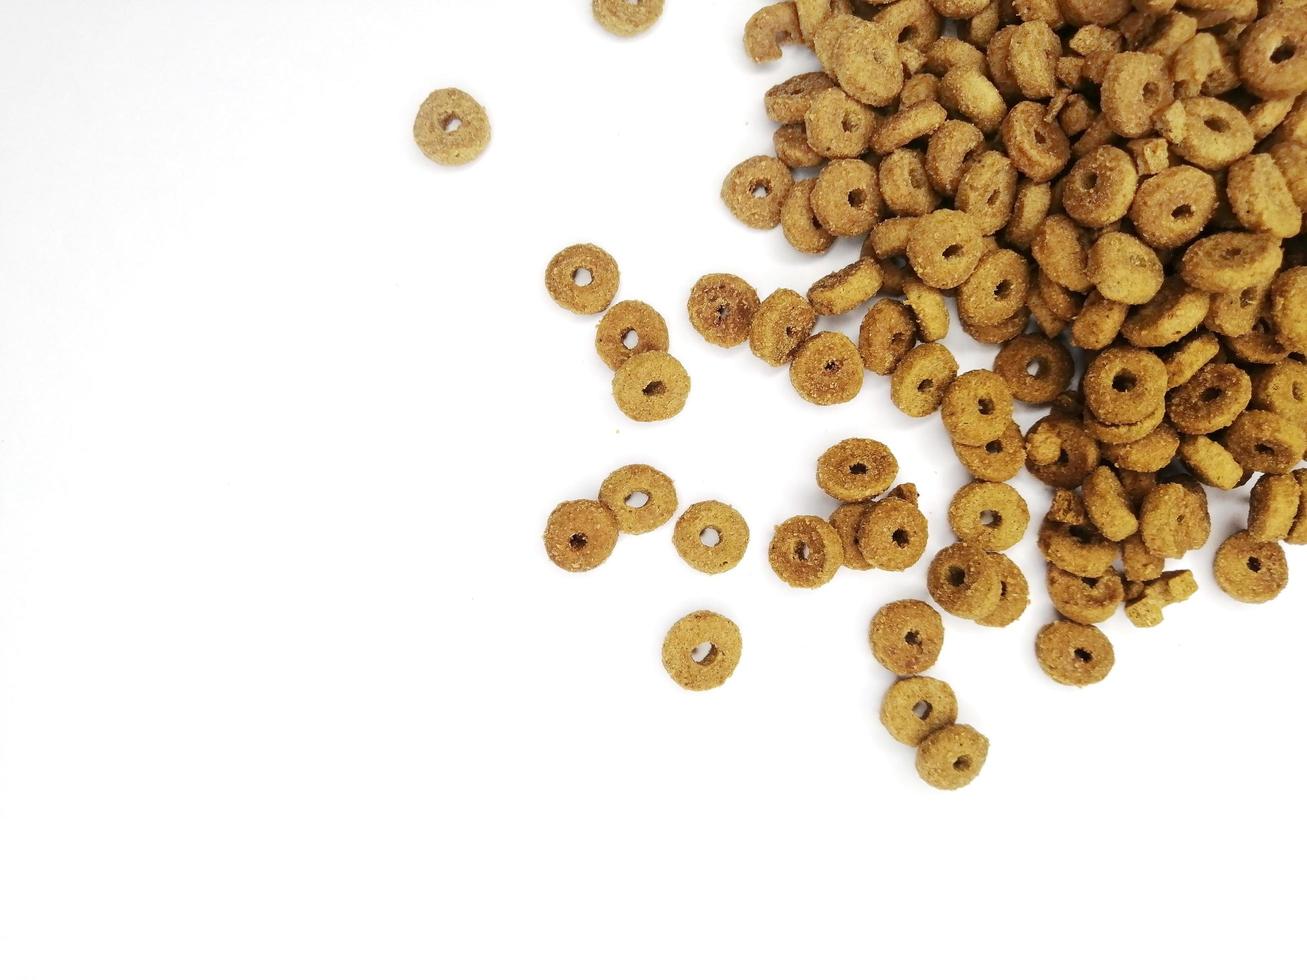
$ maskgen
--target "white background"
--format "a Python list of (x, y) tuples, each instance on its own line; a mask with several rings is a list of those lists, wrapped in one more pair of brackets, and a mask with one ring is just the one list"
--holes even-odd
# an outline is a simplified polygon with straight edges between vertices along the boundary
[[(0, 975), (8, 979), (109, 977), (724, 977), (1236, 975), (1291, 967), (1303, 909), (1302, 582), (1268, 608), (1237, 607), (1214, 588), (1209, 551), (1191, 558), (1202, 592), (1151, 632), (1113, 620), (1118, 666), (1096, 689), (1061, 689), (1037, 670), (1031, 637), (1050, 616), (1032, 540), (1012, 552), (1030, 576), (1037, 600), (1018, 627), (994, 632), (951, 619), (937, 670), (993, 745), (983, 776), (958, 794), (929, 790), (875, 718), (889, 676), (870, 658), (864, 631), (879, 604), (924, 593), (924, 565), (903, 575), (846, 572), (815, 594), (785, 589), (764, 560), (771, 526), (788, 515), (829, 511), (812, 478), (816, 455), (850, 434), (884, 438), (923, 493), (935, 547), (949, 541), (944, 508), (965, 477), (932, 420), (902, 419), (877, 376), (849, 406), (814, 409), (746, 351), (710, 350), (687, 325), (683, 301), (701, 273), (737, 271), (761, 289), (801, 288), (854, 255), (853, 242), (815, 260), (733, 222), (716, 197), (724, 172), (770, 145), (761, 92), (810, 63), (805, 52), (756, 69), (738, 41), (750, 4), (673, 1), (653, 32), (629, 42), (602, 33), (584, 1), (3, 1), (0, 13)], [(642, 460), (673, 475), (683, 504), (715, 496), (750, 520), (754, 541), (737, 571), (710, 579), (681, 564), (666, 529), (623, 541), (601, 570), (570, 577), (546, 563), (539, 532), (556, 501), (592, 494), (613, 467)], [(541, 285), (548, 257), (574, 240), (602, 243), (622, 264), (622, 294), (663, 310), (695, 389), (676, 421), (642, 428), (618, 414), (592, 343), (593, 321), (555, 308)], [(746, 638), (742, 665), (723, 689), (691, 695), (665, 677), (658, 650), (670, 622), (704, 606), (734, 617)], [(495, 139), (477, 164), (442, 170), (412, 145), (412, 115), (431, 88), (463, 86), (488, 106)], [(1218, 539), (1241, 520), (1243, 493), (1213, 507)], [(966, 369), (993, 359), (955, 329), (949, 340)], [(1025, 476), (1018, 483), (1039, 512), (1047, 494)]]

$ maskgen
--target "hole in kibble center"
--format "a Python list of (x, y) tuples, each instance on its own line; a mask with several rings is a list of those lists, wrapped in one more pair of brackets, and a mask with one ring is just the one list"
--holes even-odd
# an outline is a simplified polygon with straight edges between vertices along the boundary
[(1073, 655), (1076, 660), (1086, 664), (1092, 662), (1093, 656), (1091, 652), (1082, 648), (1076, 648)]
[(1125, 393), (1132, 391), (1136, 386), (1138, 381), (1137, 377), (1131, 372), (1127, 371), (1120, 371), (1114, 378), (1112, 382), (1113, 389), (1118, 392)]
[(946, 572), (946, 579), (951, 586), (956, 587), (961, 587), (966, 581), (966, 572), (962, 567), (954, 565), (948, 568)]
[(634, 509), (639, 509), (647, 505), (650, 499), (649, 495), (643, 491), (634, 491), (625, 498), (624, 502), (625, 506)]
[(856, 209), (860, 209), (866, 204), (867, 198), (866, 192), (860, 188), (855, 188), (849, 192), (847, 200), (850, 206)]
[(730, 307), (725, 304), (721, 304), (716, 309), (716, 316), (719, 323), (725, 321), (729, 315), (730, 311)]
[(1239, 297), (1240, 307), (1246, 310), (1258, 297), (1258, 291), (1256, 287), (1247, 287), (1240, 293)]
[(1037, 357), (1028, 363), (1026, 373), (1033, 378), (1040, 379), (1044, 377), (1048, 369), (1048, 363), (1042, 358)]
[(856, 462), (849, 467), (849, 471), (851, 475), (861, 476), (865, 475), (869, 472), (868, 467), (865, 463), (860, 462)]
[(905, 635), (904, 639), (907, 644), (913, 646), (921, 646), (920, 634), (914, 630), (910, 630)]
[(960, 772), (966, 772), (971, 768), (972, 762), (969, 756), (961, 756), (953, 761), (953, 770)]
[(1227, 131), (1229, 127), (1228, 123), (1225, 119), (1218, 117), (1208, 117), (1203, 121), (1207, 128), (1216, 133), (1223, 133)]
[(1269, 56), (1269, 59), (1272, 64), (1281, 64), (1293, 57), (1297, 52), (1295, 44), (1291, 41), (1287, 40), (1282, 40)]
[(710, 665), (717, 655), (717, 648), (709, 642), (704, 642), (695, 647), (691, 652), (691, 659), (697, 664), (701, 666), (706, 666)]
[(621, 336), (621, 345), (628, 350), (633, 350), (639, 345), (639, 334), (634, 330), (628, 330)]
[(898, 38), (898, 43), (903, 44), (910, 44), (913, 39), (917, 37), (918, 29), (915, 24), (907, 24), (900, 32)]
[(994, 296), (999, 299), (1004, 299), (1011, 293), (1013, 286), (1011, 280), (1004, 279), (997, 284), (994, 289)]
[(1080, 544), (1088, 544), (1093, 541), (1095, 532), (1092, 528), (1082, 525), (1077, 525), (1069, 527), (1068, 532), (1069, 536)]
[(1270, 455), (1274, 453), (1274, 449), (1270, 445), (1263, 443), (1258, 443), (1255, 447), (1256, 452), (1263, 455)]
[(575, 532), (569, 539), (569, 546), (574, 550), (578, 551), (583, 549), (587, 546), (588, 542), (587, 536), (581, 532)]
[(998, 440), (992, 440), (984, 446), (986, 452), (992, 455), (1001, 453), (1003, 450), (1002, 442)]
[(1171, 218), (1179, 220), (1185, 220), (1191, 217), (1194, 212), (1192, 206), (1188, 204), (1181, 204), (1174, 208), (1171, 213)]
[(828, 373), (834, 373), (840, 370), (842, 366), (842, 362), (838, 360), (831, 360), (826, 362), (823, 369)]
[(985, 416), (992, 415), (995, 409), (993, 401), (987, 397), (981, 397), (977, 403), (977, 408), (980, 415)]
[(572, 278), (573, 282), (577, 285), (583, 287), (590, 285), (593, 281), (593, 273), (587, 268), (581, 267), (573, 271)]
[(1143, 99), (1147, 102), (1152, 102), (1159, 94), (1159, 87), (1155, 81), (1149, 81), (1144, 86), (1142, 90)]
[(994, 528), (1002, 525), (1002, 515), (996, 511), (990, 510), (984, 510), (979, 516), (980, 523), (986, 527)]
[(642, 389), (642, 393), (647, 397), (656, 397), (665, 393), (666, 389), (666, 385), (662, 381), (656, 380), (650, 382)]
[(934, 385), (933, 379), (929, 378), (924, 378), (917, 386), (917, 390), (923, 393), (929, 391)]
[(701, 531), (699, 537), (700, 542), (706, 547), (710, 548), (714, 548), (720, 544), (721, 540), (721, 534), (719, 529), (712, 526), (707, 526)]
[(1215, 401), (1222, 397), (1222, 393), (1221, 389), (1214, 387), (1208, 387), (1200, 394), (1200, 400), (1205, 403), (1210, 403)]
[(1059, 454), (1057, 460), (1057, 466), (1065, 466), (1069, 464), (1070, 460), (1069, 454), (1065, 448), (1059, 449)]
[(812, 556), (812, 550), (806, 542), (796, 542), (794, 550), (794, 556), (798, 561), (805, 562), (809, 561)]
[(443, 132), (447, 133), (451, 133), (455, 132), (461, 128), (462, 122), (461, 118), (454, 114), (446, 115), (441, 121), (440, 125)]
[(756, 198), (765, 198), (770, 194), (771, 189), (768, 183), (761, 181), (751, 184), (749, 190), (752, 196)]
[(933, 706), (928, 702), (924, 700), (920, 700), (912, 707), (912, 712), (919, 720), (924, 721), (928, 719), (933, 710)]
[(1255, 573), (1259, 573), (1262, 569), (1262, 562), (1257, 556), (1250, 556), (1246, 563), (1249, 570)]
[(1097, 172), (1092, 170), (1088, 170), (1082, 173), (1080, 180), (1081, 187), (1085, 190), (1093, 190), (1097, 185), (1099, 180), (1099, 176)]
[(904, 528), (899, 528), (892, 533), (891, 538), (898, 547), (903, 548), (908, 546), (911, 541), (911, 535)]
[(1035, 129), (1033, 135), (1034, 139), (1037, 144), (1044, 145), (1047, 143), (1047, 138), (1042, 129)]
[(944, 258), (949, 259), (955, 258), (964, 251), (964, 246), (958, 243), (952, 243), (944, 249), (942, 254)]

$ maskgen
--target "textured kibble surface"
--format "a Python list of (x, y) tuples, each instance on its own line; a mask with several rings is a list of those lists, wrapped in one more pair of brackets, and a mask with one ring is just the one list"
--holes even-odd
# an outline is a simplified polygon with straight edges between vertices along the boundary
[(956, 722), (958, 714), (958, 706), (955, 694), (949, 685), (939, 679), (924, 677), (907, 677), (895, 682), (887, 691), (882, 701), (880, 715), (882, 723), (895, 740), (915, 748), (929, 735)]
[(430, 159), (439, 164), (449, 166), (466, 164), (477, 158), (489, 143), (491, 132), (489, 120), (485, 109), (472, 97), (460, 89), (448, 88), (432, 92), (424, 101), (419, 109), (413, 128), (414, 138), (422, 152)]
[(549, 293), (558, 304), (569, 311), (580, 314), (597, 314), (607, 309), (617, 294), (620, 278), (619, 270), (614, 258), (601, 248), (591, 244), (579, 244), (563, 249), (550, 261), (546, 270), (545, 281)]
[(709, 690), (723, 685), (738, 666), (742, 650), (741, 632), (734, 622), (714, 612), (702, 610), (690, 614), (676, 622), (667, 633), (662, 648), (663, 665), (670, 677), (684, 688), (694, 691)]
[(872, 619), (869, 638), (875, 659), (888, 670), (902, 676), (914, 675), (930, 669), (939, 657), (944, 642), (944, 625), (939, 613), (928, 604), (919, 600), (898, 600), (882, 607)]
[(684, 408), (690, 392), (690, 377), (679, 361), (668, 353), (652, 351), (628, 358), (615, 373), (612, 384), (613, 397), (621, 411), (632, 420), (643, 422), (665, 421), (675, 416)]
[(974, 728), (964, 724), (950, 724), (927, 735), (917, 747), (916, 768), (922, 779), (933, 787), (944, 790), (960, 789), (974, 780), (980, 773), (987, 759), (990, 741)]
[(708, 574), (718, 574), (736, 567), (746, 552), (750, 538), (748, 525), (736, 509), (719, 501), (704, 501), (690, 506), (679, 518), (674, 529), (673, 540), (678, 553), (691, 567)]
[(776, 527), (769, 549), (769, 563), (776, 574), (784, 583), (797, 588), (816, 588), (829, 583), (843, 563), (843, 547), (838, 532), (826, 521), (816, 516), (800, 516), (789, 519)]
[(613, 512), (603, 503), (590, 500), (577, 500), (560, 504), (548, 517), (544, 535), (545, 552), (554, 564), (568, 572), (585, 572), (596, 568), (610, 556), (616, 545), (619, 533), (619, 523)]
[(617, 469), (605, 479), (599, 490), (598, 498), (614, 515), (622, 533), (639, 535), (647, 533), (667, 523), (675, 513), (677, 506), (677, 497), (673, 481), (664, 473), (648, 465), (633, 464)]
[(662, 15), (664, 0), (592, 0), (592, 10), (595, 20), (612, 34), (625, 37), (641, 33), (649, 29)]
[(1036, 640), (1036, 652), (1038, 663), (1049, 677), (1061, 684), (1073, 686), (1084, 686), (1100, 682), (1108, 675), (1114, 664), (1114, 649), (1107, 637), (1095, 626), (1067, 621), (1059, 621), (1045, 626), (1039, 633)]

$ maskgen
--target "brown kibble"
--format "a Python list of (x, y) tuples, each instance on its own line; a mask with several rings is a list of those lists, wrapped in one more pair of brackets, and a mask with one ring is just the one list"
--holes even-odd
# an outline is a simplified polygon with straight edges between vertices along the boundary
[(1288, 472), (1302, 461), (1307, 450), (1307, 431), (1297, 424), (1274, 413), (1263, 410), (1247, 410), (1234, 420), (1224, 437), (1224, 444), (1243, 469), (1253, 472), (1280, 474)]
[(870, 570), (873, 566), (863, 557), (860, 534), (861, 527), (869, 508), (868, 504), (856, 503), (841, 504), (831, 514), (829, 522), (839, 536), (843, 551), (843, 566), (856, 571)]
[(807, 140), (806, 129), (802, 123), (791, 123), (777, 128), (773, 134), (773, 145), (776, 157), (788, 167), (794, 169), (818, 167), (824, 162), (825, 158), (811, 147)]
[(817, 314), (824, 316), (835, 316), (850, 312), (870, 300), (881, 287), (882, 279), (879, 264), (871, 259), (860, 259), (854, 263), (826, 276), (814, 283), (808, 292), (808, 300)]
[(736, 509), (719, 501), (705, 501), (690, 505), (677, 521), (673, 533), (673, 543), (683, 560), (692, 567), (707, 574), (720, 574), (736, 567), (746, 552), (749, 540), (749, 530), (746, 522)]
[(1230, 426), (1246, 408), (1252, 398), (1252, 384), (1246, 372), (1231, 363), (1210, 363), (1197, 371), (1190, 380), (1172, 390), (1167, 397), (1167, 415), (1177, 430), (1185, 435), (1200, 435), (1209, 434)]
[(718, 273), (702, 276), (692, 288), (687, 305), (690, 322), (697, 332), (711, 344), (726, 348), (734, 347), (748, 339), (752, 322), (760, 304), (757, 293), (751, 285), (738, 276)]
[(915, 498), (905, 499), (891, 495), (869, 506), (859, 529), (858, 535), (864, 559), (874, 568), (889, 571), (903, 571), (919, 562), (928, 542), (928, 522), (917, 505)]
[(845, 22), (835, 42), (827, 68), (845, 92), (866, 106), (881, 107), (889, 105), (900, 92), (904, 81), (904, 72), (894, 38), (887, 29), (878, 24), (856, 19)]
[(916, 326), (908, 308), (897, 300), (883, 299), (873, 305), (864, 316), (859, 332), (858, 350), (862, 363), (866, 369), (881, 375), (890, 375), (916, 342)]
[[(800, 44), (804, 41), (794, 2), (779, 2), (764, 6), (751, 16), (746, 24), (744, 34), (744, 44), (747, 54), (756, 63), (776, 60), (782, 57), (781, 44)], [(624, 3), (626, 0), (613, 0), (614, 3)]]
[(1147, 493), (1141, 505), (1139, 515), (1140, 532), (1143, 543), (1150, 553), (1161, 558), (1180, 558), (1190, 551), (1203, 547), (1212, 529), (1204, 494), (1196, 493), (1179, 483), (1162, 483)]
[(729, 678), (738, 665), (742, 650), (742, 639), (738, 627), (729, 619), (713, 612), (702, 610), (684, 617), (671, 627), (665, 638), (662, 651), (663, 666), (671, 678), (684, 688), (695, 691), (705, 691), (720, 686)]
[(973, 619), (984, 617), (994, 612), (1001, 597), (1001, 584), (996, 565), (985, 551), (973, 545), (958, 542), (940, 550), (930, 564), (927, 574), (927, 587), (933, 599), (944, 610), (962, 618)]
[(723, 182), (721, 196), (724, 202), (737, 219), (749, 227), (762, 230), (774, 228), (780, 223), (783, 204), (795, 185), (790, 169), (777, 158), (762, 155), (749, 158), (732, 169)]
[(670, 343), (665, 319), (648, 304), (632, 300), (621, 302), (611, 307), (597, 325), (595, 345), (599, 356), (609, 368), (616, 370), (632, 357), (649, 351), (666, 352)]
[(799, 74), (770, 88), (764, 96), (764, 106), (769, 118), (782, 125), (802, 123), (814, 97), (821, 92), (834, 87), (835, 83), (825, 72), (818, 71)]
[(950, 324), (950, 316), (942, 292), (915, 279), (908, 277), (902, 284), (902, 292), (910, 313), (915, 321), (917, 337), (921, 342), (930, 342), (942, 340), (947, 334)]
[(1153, 117), (1172, 100), (1172, 82), (1166, 71), (1164, 59), (1156, 53), (1136, 52), (1123, 52), (1112, 56), (1103, 75), (1100, 93), (1104, 117), (1115, 133), (1126, 138), (1142, 137), (1149, 134), (1153, 125)]
[(816, 180), (809, 179), (796, 182), (786, 197), (781, 210), (781, 226), (786, 239), (795, 250), (807, 254), (821, 254), (829, 250), (836, 239), (821, 225), (812, 209), (812, 195)]
[(971, 122), (987, 135), (995, 132), (1004, 120), (1007, 110), (1003, 97), (990, 79), (980, 69), (961, 66), (948, 70), (940, 81), (939, 100), (950, 112)]
[(1167, 388), (1173, 389), (1188, 382), (1220, 353), (1220, 342), (1213, 333), (1199, 332), (1190, 335), (1163, 354), (1162, 359), (1167, 371)]
[(666, 352), (647, 352), (631, 357), (615, 373), (612, 385), (614, 399), (623, 413), (634, 421), (647, 422), (663, 421), (679, 414), (687, 401), (691, 385), (689, 376), (679, 361)]
[(1061, 684), (1073, 686), (1085, 686), (1102, 681), (1114, 666), (1114, 651), (1111, 643), (1098, 627), (1066, 621), (1058, 621), (1045, 626), (1038, 635), (1036, 641), (1036, 654), (1039, 665), (1049, 677)]
[(937, 789), (954, 790), (964, 787), (978, 776), (986, 761), (989, 744), (988, 739), (970, 726), (953, 724), (929, 734), (917, 748), (916, 769), (923, 780)]
[(1277, 542), (1257, 542), (1246, 532), (1238, 532), (1225, 540), (1217, 550), (1214, 561), (1214, 573), (1218, 585), (1226, 594), (1239, 601), (1249, 603), (1264, 603), (1278, 596), (1288, 583), (1289, 572), (1284, 550)]
[(891, 376), (891, 401), (906, 415), (916, 418), (927, 417), (939, 408), (945, 393), (957, 376), (958, 365), (950, 351), (941, 343), (926, 343), (913, 348), (901, 357)]
[(1251, 152), (1256, 140), (1250, 124), (1234, 105), (1217, 98), (1199, 96), (1182, 100), (1180, 104), (1184, 112), (1183, 135), (1179, 140), (1170, 140), (1176, 152), (1183, 158), (1196, 166), (1209, 171), (1219, 171)]
[(1270, 315), (1275, 328), (1277, 338), (1288, 348), (1302, 353), (1307, 353), (1307, 266), (1300, 266), (1282, 271), (1275, 279), (1270, 291)]
[(1003, 482), (1014, 478), (1026, 463), (1026, 451), (1024, 438), (1015, 422), (1010, 422), (998, 437), (980, 446), (970, 446), (953, 442), (953, 450), (972, 478), (997, 482)]
[(1026, 468), (1037, 478), (1050, 486), (1068, 489), (1079, 487), (1101, 460), (1101, 451), (1098, 440), (1087, 431), (1086, 426), (1073, 418), (1050, 415), (1036, 422), (1026, 436)]
[(1047, 576), (1047, 590), (1055, 610), (1066, 619), (1085, 625), (1094, 625), (1107, 621), (1123, 603), (1125, 596), (1124, 584), (1119, 574), (1110, 569), (1100, 577), (1078, 576), (1050, 564)]
[(983, 481), (974, 481), (959, 489), (951, 501), (948, 512), (949, 525), (960, 540), (990, 552), (1004, 551), (1018, 543), (1024, 535), (1029, 524), (1030, 513), (1026, 502), (1016, 490), (1008, 484)]
[(962, 284), (972, 273), (981, 259), (981, 237), (974, 220), (963, 212), (941, 209), (917, 219), (912, 225), (907, 242), (907, 256), (915, 273), (924, 283), (939, 289), (950, 289)]
[(1084, 227), (1104, 228), (1125, 217), (1136, 195), (1137, 171), (1129, 155), (1119, 148), (1108, 145), (1100, 147), (1080, 158), (1070, 170), (1063, 186), (1062, 204), (1067, 214)]
[(840, 536), (829, 523), (816, 516), (801, 516), (789, 519), (776, 527), (769, 549), (769, 561), (776, 575), (788, 585), (798, 588), (815, 588), (827, 584), (843, 564), (843, 554)]
[[(1270, 154), (1260, 153), (1250, 155), (1233, 163), (1227, 173), (1226, 196), (1239, 223), (1250, 231), (1267, 233), (1279, 238), (1292, 238), (1302, 230), (1302, 214), (1291, 194), (1284, 176)], [(1307, 51), (1304, 51), (1304, 63), (1307, 64)]]
[(1104, 298), (1096, 290), (1090, 292), (1071, 327), (1071, 338), (1076, 345), (1087, 351), (1101, 350), (1112, 344), (1120, 333), (1129, 309), (1127, 305)]
[(1040, 225), (1031, 244), (1031, 252), (1042, 271), (1054, 281), (1068, 289), (1077, 292), (1087, 292), (1092, 286), (1086, 271), (1089, 257), (1089, 244), (1086, 232), (1063, 214), (1050, 214)]
[(1038, 537), (1039, 550), (1047, 561), (1059, 568), (1072, 574), (1093, 578), (1100, 577), (1106, 574), (1116, 559), (1119, 551), (1118, 545), (1105, 539), (1095, 526), (1084, 524), (1061, 524), (1046, 519), (1041, 526)]
[(922, 216), (934, 211), (939, 202), (939, 197), (930, 184), (925, 170), (924, 155), (916, 149), (902, 148), (892, 152), (882, 159), (878, 171), (878, 177), (882, 198), (890, 213), (901, 216)]
[(1238, 70), (1244, 85), (1251, 91), (1265, 98), (1277, 98), (1295, 96), (1307, 89), (1307, 12), (1299, 8), (1286, 7), (1269, 13), (1251, 25), (1239, 38)]
[(1191, 474), (1202, 483), (1223, 490), (1232, 490), (1244, 480), (1244, 469), (1230, 452), (1222, 445), (1206, 436), (1185, 436), (1181, 442), (1180, 455)]
[(1003, 554), (995, 553), (990, 556), (991, 562), (995, 567), (1000, 582), (1000, 598), (993, 611), (974, 620), (978, 625), (994, 628), (1004, 628), (1015, 622), (1025, 613), (1030, 604), (1029, 585), (1023, 572), (1010, 558)]
[(612, 34), (624, 37), (634, 36), (648, 30), (661, 16), (663, 9), (663, 0), (596, 0), (592, 0), (592, 10), (595, 20)]
[(620, 275), (616, 262), (606, 251), (592, 244), (577, 244), (564, 249), (552, 258), (546, 270), (545, 283), (550, 296), (563, 308), (575, 313), (588, 315), (601, 313), (609, 307), (618, 290)]
[(866, 502), (886, 492), (894, 482), (898, 472), (898, 463), (892, 451), (883, 443), (869, 438), (849, 438), (836, 444), (822, 454), (817, 463), (817, 483), (824, 492), (842, 502)]
[(1028, 262), (1019, 253), (1005, 249), (996, 249), (982, 258), (969, 278), (961, 284), (957, 296), (958, 312), (964, 325), (986, 327), (1008, 321), (1022, 311), (1026, 304), (1030, 283)]
[(869, 640), (874, 657), (883, 667), (900, 676), (916, 675), (930, 669), (938, 659), (944, 640), (944, 625), (939, 613), (927, 603), (917, 600), (898, 600), (887, 604), (877, 611), (870, 624)]
[(887, 691), (880, 709), (881, 722), (896, 741), (915, 747), (931, 734), (956, 722), (958, 708), (956, 698), (950, 686), (944, 682), (930, 677), (911, 676), (896, 681)]
[(792, 385), (802, 398), (811, 403), (824, 406), (839, 404), (852, 400), (861, 390), (864, 372), (863, 364), (856, 345), (843, 334), (832, 332), (821, 332), (810, 337), (799, 346), (790, 363), (790, 377)]
[(544, 536), (545, 549), (550, 560), (561, 569), (570, 572), (584, 572), (596, 568), (610, 556), (616, 544), (619, 532), (618, 522), (612, 511), (601, 502), (590, 500), (577, 500), (563, 503), (556, 507), (547, 520)]
[(812, 191), (811, 204), (815, 217), (830, 234), (843, 237), (866, 235), (877, 220), (883, 207), (876, 170), (860, 159), (842, 159), (829, 162), (815, 180)]
[(951, 384), (945, 393), (941, 408), (944, 424), (954, 442), (968, 445), (981, 446), (999, 437), (1012, 419), (1014, 405), (1012, 394), (1005, 381), (992, 371), (976, 370), (961, 375)]
[(1110, 425), (1123, 425), (1141, 421), (1154, 413), (1165, 400), (1167, 391), (1167, 372), (1161, 359), (1149, 351), (1128, 347), (1114, 347), (1102, 352), (1087, 367), (1083, 386), (1086, 404), (1098, 419)]
[(1293, 474), (1264, 474), (1252, 487), (1249, 504), (1248, 534), (1254, 541), (1263, 542), (1283, 541), (1289, 535), (1297, 518), (1302, 500), (1302, 493), (1298, 481)]
[(1200, 234), (1215, 211), (1218, 201), (1216, 183), (1211, 175), (1195, 167), (1182, 165), (1167, 168), (1141, 182), (1129, 206), (1129, 216), (1141, 238), (1155, 248), (1175, 247), (1190, 242)]
[(1100, 294), (1110, 300), (1131, 305), (1145, 304), (1156, 295), (1163, 284), (1164, 270), (1154, 250), (1134, 236), (1121, 232), (1109, 231), (1100, 235), (1089, 251), (1086, 274)]
[(855, 158), (866, 152), (876, 129), (877, 118), (871, 110), (838, 88), (830, 88), (815, 95), (804, 118), (805, 132), (809, 145), (822, 156), (828, 159)]
[(424, 155), (436, 163), (447, 166), (466, 164), (477, 158), (489, 143), (491, 132), (488, 117), (483, 107), (464, 91), (454, 88), (435, 90), (423, 101), (415, 120), (413, 130), (414, 138)]
[(1059, 174), (1071, 158), (1071, 147), (1065, 134), (1054, 120), (1046, 118), (1044, 105), (1037, 102), (1020, 102), (1010, 109), (1003, 120), (1001, 131), (1007, 154), (1018, 171), (1035, 182), (1050, 181)]
[[(1188, 600), (1197, 592), (1198, 586), (1192, 572), (1184, 569), (1162, 574), (1156, 579), (1143, 584), (1126, 604), (1125, 611), (1132, 624), (1141, 628), (1149, 628), (1162, 624), (1165, 607)], [(1136, 587), (1138, 583), (1132, 583), (1132, 587)]]
[(645, 464), (633, 464), (617, 469), (602, 482), (597, 499), (612, 512), (622, 533), (637, 535), (647, 533), (665, 524), (674, 515), (678, 501), (673, 481), (659, 470)]
[(1049, 405), (1068, 388), (1074, 373), (1074, 364), (1071, 354), (1061, 342), (1038, 334), (1023, 334), (1005, 343), (994, 359), (994, 370), (1007, 384), (1015, 400), (1030, 405)]
[(972, 161), (984, 150), (984, 135), (974, 124), (961, 120), (946, 120), (937, 128), (928, 141), (925, 159), (926, 171), (932, 185), (942, 194), (953, 196), (956, 192), (963, 174)]
[(753, 317), (749, 333), (750, 348), (755, 355), (771, 366), (778, 367), (788, 362), (798, 347), (811, 335), (818, 317), (809, 302), (793, 290), (779, 289), (761, 303)]

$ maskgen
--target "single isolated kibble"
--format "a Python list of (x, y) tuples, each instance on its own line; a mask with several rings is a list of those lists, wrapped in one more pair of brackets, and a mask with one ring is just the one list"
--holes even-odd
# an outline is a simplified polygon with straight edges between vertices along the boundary
[(547, 555), (554, 564), (568, 572), (584, 572), (596, 568), (610, 556), (616, 544), (619, 532), (618, 519), (604, 503), (591, 500), (576, 500), (560, 504), (548, 517), (544, 534), (544, 542)]
[(1111, 643), (1098, 627), (1067, 621), (1058, 621), (1045, 626), (1039, 633), (1035, 642), (1037, 659), (1040, 666), (1049, 677), (1061, 684), (1072, 686), (1086, 686), (1103, 680), (1114, 666), (1114, 651)]
[(617, 469), (604, 480), (599, 491), (598, 498), (616, 517), (621, 532), (635, 535), (647, 533), (665, 524), (675, 513), (678, 501), (673, 481), (665, 474), (651, 466), (640, 464), (633, 464)]
[(826, 521), (816, 516), (800, 516), (789, 519), (776, 527), (769, 549), (769, 561), (776, 575), (785, 583), (795, 588), (815, 588), (828, 584), (843, 563), (842, 543), (838, 532)]
[(955, 723), (958, 711), (955, 694), (947, 683), (931, 677), (911, 676), (896, 681), (887, 691), (882, 701), (880, 712), (881, 722), (896, 741), (916, 748), (931, 733)]
[(721, 686), (732, 674), (738, 665), (742, 650), (742, 635), (734, 622), (714, 612), (702, 610), (685, 616), (671, 627), (664, 640), (662, 652), (663, 665), (670, 677), (685, 689), (696, 691), (707, 690)]
[(822, 454), (817, 463), (817, 483), (822, 490), (837, 500), (844, 502), (866, 502), (886, 492), (894, 482), (898, 472), (898, 463), (890, 448), (879, 441), (867, 438), (849, 438), (836, 444)]
[(683, 560), (692, 567), (707, 574), (720, 574), (736, 567), (747, 550), (750, 535), (748, 525), (736, 509), (719, 501), (705, 501), (691, 505), (678, 519), (673, 532), (673, 544)]
[(795, 183), (789, 167), (774, 157), (759, 155), (743, 161), (729, 172), (723, 183), (721, 195), (724, 202), (735, 217), (747, 226), (761, 230), (771, 229), (780, 224), (783, 204)]
[(726, 348), (737, 346), (749, 338), (751, 325), (760, 305), (758, 294), (752, 286), (740, 277), (730, 274), (719, 273), (702, 276), (692, 288), (687, 304), (689, 319), (696, 331), (710, 344)]
[(589, 315), (601, 313), (609, 307), (618, 291), (620, 276), (617, 263), (606, 251), (592, 244), (577, 244), (564, 249), (552, 258), (547, 267), (545, 281), (549, 294), (563, 308), (575, 313)]
[(643, 422), (661, 421), (674, 417), (683, 409), (690, 391), (690, 378), (678, 360), (664, 352), (648, 352), (631, 357), (615, 373), (612, 386), (614, 398), (622, 412), (633, 420)]
[(485, 109), (473, 98), (465, 92), (456, 88), (447, 88), (432, 92), (422, 103), (414, 123), (413, 132), (415, 140), (425, 156), (437, 163), (445, 166), (466, 164), (477, 158), (487, 146), (492, 133)]
[(1226, 594), (1239, 601), (1247, 603), (1264, 603), (1278, 596), (1288, 584), (1289, 571), (1284, 551), (1278, 542), (1258, 542), (1245, 530), (1228, 537), (1217, 550), (1214, 561), (1214, 571), (1217, 584)]
[(648, 30), (661, 16), (665, 0), (592, 0), (592, 10), (595, 20), (608, 31), (614, 35), (626, 37), (633, 36)]
[(932, 787), (944, 790), (957, 790), (967, 785), (978, 776), (986, 761), (989, 745), (988, 739), (969, 725), (951, 724), (927, 735), (917, 748), (916, 767), (921, 778)]
[(874, 658), (886, 669), (901, 676), (918, 675), (933, 666), (941, 652), (944, 638), (944, 628), (942, 618), (936, 610), (925, 602), (909, 599), (890, 602), (877, 611), (870, 624), (869, 639)]
[(606, 312), (597, 326), (595, 344), (600, 357), (609, 368), (616, 370), (632, 357), (649, 351), (666, 352), (670, 343), (665, 319), (648, 304), (633, 300), (618, 302)]

